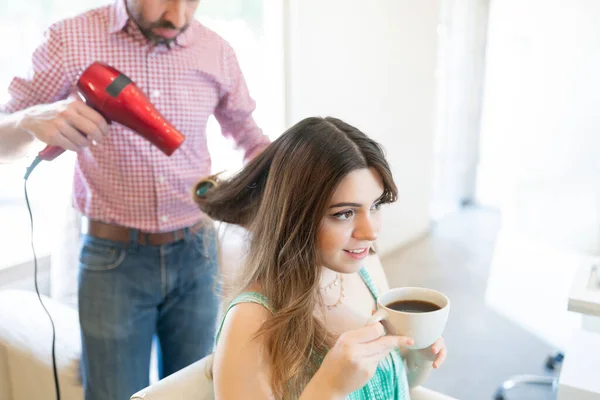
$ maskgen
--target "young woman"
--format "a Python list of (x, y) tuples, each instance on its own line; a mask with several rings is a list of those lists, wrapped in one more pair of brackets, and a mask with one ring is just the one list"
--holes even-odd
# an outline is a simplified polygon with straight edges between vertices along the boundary
[(246, 227), (252, 233), (247, 260), (225, 302), (224, 318), (218, 332), (213, 367), (215, 396), (218, 400), (259, 399), (409, 399), (411, 386), (421, 383), (431, 367), (437, 368), (445, 360), (446, 350), (441, 338), (430, 348), (422, 351), (430, 356), (429, 363), (410, 371), (403, 361), (404, 348), (412, 344), (412, 338), (386, 335), (381, 323), (365, 325), (376, 308), (376, 296), (389, 288), (386, 278), (373, 249), (381, 224), (380, 206), (397, 200), (397, 190), (380, 145), (355, 128), (335, 118), (308, 118), (293, 126), (234, 177), (207, 190), (205, 184), (199, 185), (196, 198), (201, 210), (213, 219)]

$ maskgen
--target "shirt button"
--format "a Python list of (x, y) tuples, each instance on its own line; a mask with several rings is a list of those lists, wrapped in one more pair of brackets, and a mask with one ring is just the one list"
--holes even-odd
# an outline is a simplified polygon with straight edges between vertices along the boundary
[(161, 97), (160, 96), (161, 92), (159, 91), (161, 90), (153, 90), (151, 94), (152, 97), (155, 98)]
[(169, 220), (168, 216), (162, 216), (161, 218), (162, 222), (166, 223), (167, 221), (168, 223), (168, 218)]
[(158, 180), (160, 184), (163, 184), (165, 181), (164, 175), (163, 177), (162, 175), (158, 177)]

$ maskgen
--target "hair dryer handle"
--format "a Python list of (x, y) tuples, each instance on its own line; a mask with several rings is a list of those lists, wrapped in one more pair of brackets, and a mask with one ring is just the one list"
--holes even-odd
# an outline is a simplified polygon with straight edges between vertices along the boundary
[(53, 160), (60, 155), (66, 150), (61, 147), (57, 146), (53, 146), (47, 145), (43, 150), (38, 153), (38, 157), (43, 160), (47, 161), (51, 161)]

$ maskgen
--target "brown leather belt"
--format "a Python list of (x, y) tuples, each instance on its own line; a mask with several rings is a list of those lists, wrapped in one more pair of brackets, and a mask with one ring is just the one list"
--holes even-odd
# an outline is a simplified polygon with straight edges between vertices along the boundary
[[(133, 229), (117, 225), (92, 220), (88, 220), (87, 229), (84, 233), (97, 238), (128, 243), (130, 240), (130, 234)], [(139, 231), (137, 243), (143, 245), (148, 245), (159, 246), (169, 244), (181, 240), (185, 238), (185, 231), (188, 227), (173, 231), (160, 233), (148, 233)], [(200, 222), (188, 228), (190, 233), (194, 234), (200, 231), (205, 221)]]

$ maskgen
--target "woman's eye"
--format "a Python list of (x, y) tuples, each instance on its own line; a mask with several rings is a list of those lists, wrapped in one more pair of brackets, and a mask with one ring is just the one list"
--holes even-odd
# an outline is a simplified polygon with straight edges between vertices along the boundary
[(372, 205), (371, 210), (375, 210), (375, 211), (379, 210), (382, 204), (381, 202), (378, 202)]
[(334, 214), (333, 216), (337, 219), (342, 221), (350, 218), (354, 215), (354, 211), (352, 210), (347, 210), (339, 213)]

